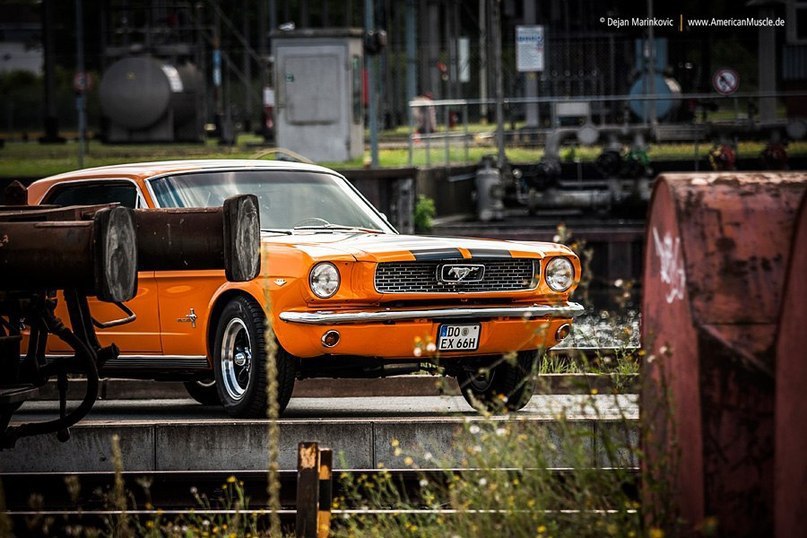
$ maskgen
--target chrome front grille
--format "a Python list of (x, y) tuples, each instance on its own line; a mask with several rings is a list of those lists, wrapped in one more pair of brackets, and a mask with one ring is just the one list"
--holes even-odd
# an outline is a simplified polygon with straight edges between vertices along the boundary
[[(538, 281), (539, 259), (510, 259), (483, 260), (475, 259), (440, 261), (385, 262), (377, 265), (374, 282), (376, 291), (383, 293), (416, 293), (501, 292), (529, 290), (535, 288)], [(453, 265), (472, 264), (485, 266), (484, 275), (481, 281), (449, 283), (441, 282), (438, 277), (441, 267), (446, 264)]]

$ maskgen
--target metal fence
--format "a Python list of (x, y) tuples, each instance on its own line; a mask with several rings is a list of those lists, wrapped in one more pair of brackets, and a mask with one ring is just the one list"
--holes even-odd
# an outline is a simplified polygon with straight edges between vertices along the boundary
[[(510, 146), (530, 147), (544, 144), (548, 135), (562, 128), (578, 128), (589, 126), (600, 132), (604, 131), (629, 133), (644, 130), (659, 142), (705, 142), (717, 133), (756, 134), (787, 129), (789, 138), (803, 138), (807, 119), (789, 117), (787, 111), (794, 100), (807, 98), (807, 92), (738, 93), (728, 96), (710, 93), (593, 96), (581, 95), (572, 97), (504, 98), (504, 138)], [(495, 145), (496, 125), (471, 124), (469, 117), (478, 117), (477, 110), (495, 106), (495, 101), (490, 99), (427, 100), (419, 98), (409, 102), (408, 163), (413, 166), (416, 160), (428, 166), (435, 164), (449, 165), (453, 162), (470, 162), (470, 150), (489, 141)], [(531, 106), (538, 108), (538, 125), (527, 125), (524, 120), (526, 109)], [(773, 103), (774, 117), (761, 120), (759, 111)]]

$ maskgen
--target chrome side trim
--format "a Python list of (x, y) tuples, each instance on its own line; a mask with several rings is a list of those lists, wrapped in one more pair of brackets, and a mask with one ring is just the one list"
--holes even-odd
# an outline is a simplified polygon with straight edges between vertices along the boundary
[(568, 302), (557, 305), (536, 305), (521, 307), (495, 307), (401, 310), (392, 310), (361, 312), (337, 312), (329, 311), (307, 312), (282, 312), (279, 316), (281, 320), (287, 322), (314, 325), (322, 325), (376, 323), (421, 319), (442, 320), (480, 318), (522, 318), (522, 319), (551, 317), (566, 318), (578, 316), (584, 312), (584, 307), (578, 303)]
[(208, 360), (206, 356), (177, 356), (155, 355), (121, 355), (116, 358), (108, 361), (102, 366), (101, 371), (124, 370), (132, 369), (157, 370), (205, 370), (209, 369)]

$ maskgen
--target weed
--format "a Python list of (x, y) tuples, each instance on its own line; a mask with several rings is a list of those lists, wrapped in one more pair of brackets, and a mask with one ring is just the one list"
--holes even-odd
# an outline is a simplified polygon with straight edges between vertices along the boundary
[[(268, 508), (270, 515), (269, 533), (273, 536), (279, 536), (281, 531), (279, 512), (281, 508), (280, 497), (279, 463), (280, 443), (280, 433), (279, 420), (280, 410), (278, 400), (278, 373), (276, 361), (277, 345), (271, 321), (271, 306), (268, 283), (268, 275), (262, 279), (264, 283), (264, 309), (266, 321), (265, 335), (266, 349), (266, 377), (268, 434), (268, 460), (267, 464), (268, 474), (267, 492), (268, 496)], [(265, 272), (269, 266), (265, 251), (262, 251), (262, 266)]]
[[(336, 501), (342, 515), (334, 529), (335, 536), (363, 536), (391, 538), (399, 536), (504, 536), (523, 537), (550, 536), (640, 536), (643, 529), (635, 487), (636, 437), (626, 417), (605, 427), (594, 427), (569, 418), (565, 410), (551, 423), (524, 420), (520, 418), (487, 416), (469, 421), (455, 439), (461, 469), (448, 471), (439, 479), (424, 473), (420, 479), (418, 496), (413, 497), (397, 484), (393, 474), (382, 471), (374, 476), (340, 474), (345, 494)], [(581, 402), (579, 409), (567, 409), (569, 415), (584, 412), (599, 417), (594, 395)], [(452, 469), (458, 465), (456, 459), (435, 460), (437, 467)], [(418, 454), (404, 460), (414, 466), (414, 460), (434, 459), (433, 455)], [(397, 514), (377, 512), (393, 509)]]
[(436, 214), (436, 209), (434, 200), (422, 194), (419, 194), (417, 200), (414, 210), (414, 224), (416, 232), (421, 233), (426, 233), (430, 232), (433, 226), (433, 219)]

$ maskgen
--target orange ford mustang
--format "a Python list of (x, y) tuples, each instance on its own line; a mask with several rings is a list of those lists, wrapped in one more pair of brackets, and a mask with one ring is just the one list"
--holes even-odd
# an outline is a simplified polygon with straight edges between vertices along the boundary
[[(532, 394), (531, 374), (539, 351), (553, 346), (569, 332), (571, 320), (584, 309), (568, 299), (580, 276), (580, 260), (566, 247), (560, 244), (399, 235), (383, 216), (340, 174), (318, 166), (269, 161), (207, 160), (141, 163), (80, 170), (36, 181), (29, 189), (29, 203), (67, 205), (117, 202), (135, 208), (211, 207), (236, 194), (255, 193), (260, 205), (263, 265), (260, 277), (247, 283), (226, 283), (222, 271), (140, 272), (138, 295), (126, 305), (136, 314), (136, 321), (97, 331), (102, 345), (117, 343), (122, 354), (104, 365), (102, 375), (184, 381), (191, 396), (204, 403), (221, 403), (232, 416), (244, 417), (265, 416), (265, 323), (267, 306), (278, 344), (276, 356), (281, 410), (288, 404), (297, 377), (380, 377), (428, 369), (457, 377), (467, 400), (473, 405), (520, 410)], [(122, 317), (115, 304), (91, 302), (93, 318), (103, 322)], [(48, 351), (52, 354), (69, 351), (51, 338)]]

